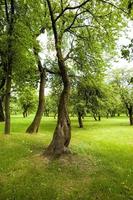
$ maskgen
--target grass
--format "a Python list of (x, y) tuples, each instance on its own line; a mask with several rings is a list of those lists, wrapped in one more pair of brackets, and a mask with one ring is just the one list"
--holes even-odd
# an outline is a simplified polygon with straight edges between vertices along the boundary
[(84, 121), (84, 128), (80, 130), (77, 126), (77, 119), (72, 117), (72, 139), (70, 147), (73, 154), (68, 156), (65, 156), (57, 160), (52, 161), (42, 157), (41, 153), (51, 140), (56, 121), (52, 118), (43, 118), (39, 132), (37, 135), (28, 135), (24, 133), (29, 123), (31, 122), (32, 116), (24, 120), (21, 116), (12, 116), (12, 133), (9, 137), (2, 134), (3, 124), (0, 124), (0, 200), (133, 200), (133, 127), (128, 125), (128, 119), (124, 117), (109, 119), (104, 119), (100, 122), (96, 122), (90, 118), (86, 118)]

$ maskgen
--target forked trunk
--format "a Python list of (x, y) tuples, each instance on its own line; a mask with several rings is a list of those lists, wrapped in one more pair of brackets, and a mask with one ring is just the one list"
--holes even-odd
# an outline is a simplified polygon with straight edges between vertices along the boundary
[(3, 122), (5, 120), (3, 108), (2, 102), (2, 98), (0, 96), (0, 122)]
[(29, 127), (27, 128), (26, 133), (37, 133), (39, 128), (40, 124), (44, 111), (44, 95), (45, 81), (46, 75), (43, 69), (42, 70), (40, 73), (40, 81), (39, 96), (39, 101), (37, 111), (33, 121)]
[(82, 115), (80, 111), (78, 111), (78, 118), (79, 128), (83, 128), (83, 126)]

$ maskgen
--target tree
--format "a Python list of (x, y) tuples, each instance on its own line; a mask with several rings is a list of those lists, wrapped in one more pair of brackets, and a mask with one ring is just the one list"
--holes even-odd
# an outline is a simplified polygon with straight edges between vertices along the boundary
[(4, 129), (5, 134), (9, 134), (10, 132), (10, 108), (11, 86), (12, 73), (13, 61), (13, 38), (14, 24), (15, 8), (15, 4), (14, 0), (12, 0), (9, 2), (6, 1), (8, 0), (5, 0), (5, 6), (4, 4), (6, 16), (6, 23), (7, 41), (7, 49), (6, 66), (5, 65), (6, 69), (5, 68), (6, 73), (5, 80), (6, 78), (5, 85), (5, 131)]
[[(34, 79), (33, 70), (34, 68), (34, 74), (36, 74), (35, 71), (36, 67), (35, 56), (33, 52), (35, 41), (37, 37), (40, 32), (40, 30), (43, 31), (45, 25), (44, 20), (45, 16), (44, 7), (41, 0), (37, 2), (34, 0), (28, 2), (24, 1), (18, 1), (12, 0), (10, 1), (6, 0), (2, 0), (0, 9), (2, 12), (0, 13), (2, 29), (0, 30), (2, 34), (0, 38), (2, 42), (0, 46), (0, 50), (2, 49), (1, 57), (3, 62), (4, 69), (6, 80), (5, 89), (6, 87), (5, 96), (5, 119), (6, 117), (5, 124), (5, 133), (10, 133), (10, 107), (11, 87), (11, 83), (19, 83), (15, 80), (21, 79), (24, 77), (28, 79), (28, 81), (24, 81), (28, 84), (29, 80), (34, 83)], [(18, 85), (15, 86), (18, 87)], [(39, 13), (38, 11), (39, 8)], [(43, 22), (43, 27), (42, 25)], [(32, 73), (32, 78), (31, 76)]]
[[(92, 37), (96, 44), (103, 46), (107, 49), (108, 44), (107, 40), (107, 34), (109, 34), (108, 38), (114, 40), (113, 34), (118, 32), (118, 29), (120, 25), (121, 19), (121, 9), (110, 2), (100, 1), (100, 5), (97, 1), (95, 2), (88, 0), (82, 2), (70, 1), (66, 1), (65, 3), (62, 1), (53, 2), (52, 0), (46, 0), (49, 12), (51, 23), (51, 28), (53, 32), (56, 53), (58, 64), (59, 72), (62, 79), (63, 89), (60, 98), (58, 108), (58, 115), (57, 124), (54, 133), (53, 138), (50, 144), (45, 152), (46, 154), (55, 155), (60, 155), (65, 152), (67, 152), (71, 137), (71, 128), (70, 121), (68, 113), (68, 105), (70, 93), (70, 79), (68, 74), (69, 70), (67, 65), (67, 61), (70, 56), (72, 49), (69, 52), (65, 57), (63, 53), (66, 53), (66, 49), (63, 43), (65, 37), (70, 37), (72, 33), (75, 38), (74, 42), (77, 43), (83, 39), (87, 44), (85, 47), (89, 46)], [(119, 16), (118, 17), (118, 21), (116, 21), (115, 15)], [(98, 41), (98, 35), (101, 35), (101, 37)], [(88, 35), (90, 40), (87, 42)], [(102, 42), (101, 38), (104, 38)], [(99, 54), (97, 55), (101, 54), (101, 50)], [(98, 52), (96, 48), (96, 52)], [(93, 37), (96, 36), (96, 38)]]
[(27, 117), (29, 113), (29, 112), (33, 112), (35, 110), (37, 99), (36, 90), (33, 88), (28, 86), (24, 88), (19, 92), (19, 100), (23, 113), (23, 117)]
[(39, 95), (39, 99), (37, 111), (32, 123), (31, 124), (27, 129), (26, 132), (29, 133), (37, 133), (39, 128), (40, 122), (44, 112), (44, 91), (46, 80), (46, 69), (42, 67), (42, 65), (40, 59), (38, 55), (38, 51), (37, 53), (35, 48), (34, 50), (34, 53), (37, 58), (38, 68), (40, 75), (40, 82)]
[(116, 84), (118, 90), (120, 94), (122, 102), (123, 102), (128, 112), (129, 116), (130, 125), (133, 125), (133, 83), (132, 85), (133, 70), (131, 69), (117, 69), (119, 70), (114, 70), (112, 74), (113, 79)]

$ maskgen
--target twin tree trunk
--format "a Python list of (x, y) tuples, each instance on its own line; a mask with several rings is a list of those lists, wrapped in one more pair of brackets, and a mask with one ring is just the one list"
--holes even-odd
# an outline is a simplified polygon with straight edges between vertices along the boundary
[(32, 123), (31, 124), (28, 128), (27, 127), (26, 133), (31, 133), (29, 134), (36, 133), (37, 133), (39, 128), (40, 124), (44, 111), (44, 93), (46, 78), (46, 74), (45, 70), (42, 66), (40, 61), (38, 57), (38, 67), (40, 74), (40, 82), (39, 95), (39, 99), (37, 111)]
[(53, 138), (50, 144), (47, 149), (46, 148), (45, 154), (55, 156), (60, 156), (61, 154), (69, 152), (68, 147), (71, 137), (71, 128), (70, 121), (68, 113), (68, 105), (70, 89), (70, 83), (66, 68), (63, 57), (62, 56), (61, 50), (58, 49), (57, 54), (58, 59), (58, 63), (62, 79), (63, 85), (63, 89), (61, 94), (60, 97), (58, 108), (58, 115), (57, 124), (54, 133)]

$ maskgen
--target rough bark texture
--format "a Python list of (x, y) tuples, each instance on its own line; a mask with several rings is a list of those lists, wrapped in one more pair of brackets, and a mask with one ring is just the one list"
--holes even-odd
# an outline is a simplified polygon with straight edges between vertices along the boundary
[(44, 70), (42, 69), (40, 73), (40, 81), (39, 96), (39, 101), (37, 111), (33, 121), (29, 127), (27, 128), (26, 133), (37, 133), (39, 128), (40, 124), (44, 111), (44, 94), (45, 82), (46, 76)]
[(69, 88), (65, 87), (67, 88), (64, 88), (60, 97), (60, 99), (58, 109), (58, 118), (57, 125), (54, 132), (53, 138), (50, 144), (46, 150), (45, 153), (49, 155), (54, 155), (58, 156), (66, 152), (68, 152), (68, 146), (70, 142), (71, 136), (71, 129), (70, 120), (68, 115), (67, 106), (68, 96)]
[(79, 111), (78, 112), (78, 118), (79, 128), (83, 128), (82, 113)]
[(46, 148), (45, 154), (55, 156), (59, 156), (64, 153), (69, 152), (68, 147), (71, 137), (71, 128), (70, 121), (68, 113), (68, 105), (67, 105), (69, 100), (70, 86), (69, 77), (67, 73), (67, 71), (62, 54), (60, 49), (57, 46), (57, 52), (58, 64), (60, 71), (62, 79), (63, 85), (63, 90), (60, 97), (58, 108), (58, 118), (56, 127), (54, 133), (53, 138), (50, 144), (47, 149)]
[(2, 98), (0, 96), (0, 122), (3, 122), (5, 120), (3, 108), (2, 102)]

